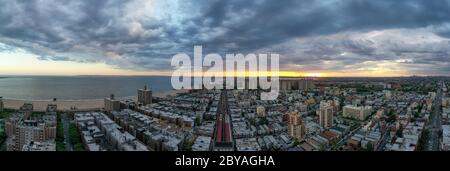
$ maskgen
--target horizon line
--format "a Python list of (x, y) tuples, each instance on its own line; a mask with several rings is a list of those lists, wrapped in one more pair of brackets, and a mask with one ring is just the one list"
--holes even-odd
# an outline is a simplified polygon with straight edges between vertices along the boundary
[[(171, 77), (171, 75), (156, 75), (158, 74), (152, 75), (142, 75), (138, 74), (134, 75), (116, 75), (112, 74), (108, 75), (99, 74), (95, 75), (96, 74), (90, 75), (85, 75), (87, 74), (81, 75), (48, 75), (44, 74), (40, 75), (24, 74), (10, 74), (8, 75), (0, 75), (0, 77), (75, 77), (90, 76), (94, 76), (115, 77), (132, 77), (141, 76), (146, 77), (144, 76), (153, 77), (157, 77), (155, 76), (162, 77)], [(279, 76), (279, 78), (299, 78), (297, 77), (306, 78), (397, 78), (418, 77), (450, 77), (450, 75), (447, 76), (443, 75), (407, 75), (403, 76)], [(236, 77), (260, 77), (258, 76), (233, 76)], [(196, 76), (190, 76), (193, 77), (198, 77)], [(270, 77), (272, 76), (268, 76), (266, 77)]]

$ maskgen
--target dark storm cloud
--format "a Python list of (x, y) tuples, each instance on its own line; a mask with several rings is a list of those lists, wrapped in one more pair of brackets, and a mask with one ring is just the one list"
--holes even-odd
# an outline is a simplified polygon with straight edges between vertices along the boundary
[[(281, 1), (269, 0), (249, 0), (176, 1), (149, 1), (141, 0), (129, 1), (115, 0), (93, 1), (89, 0), (67, 1), (56, 0), (36, 1), (16, 1), (0, 0), (0, 42), (38, 54), (42, 60), (68, 60), (80, 62), (102, 62), (122, 68), (153, 71), (170, 69), (170, 60), (173, 55), (180, 52), (192, 53), (194, 45), (203, 45), (205, 53), (212, 52), (224, 53), (229, 52), (248, 53), (263, 50), (279, 53), (283, 56), (282, 64), (300, 63), (314, 65), (322, 69), (331, 68), (319, 64), (324, 61), (337, 61), (345, 66), (356, 62), (404, 59), (406, 54), (413, 57), (422, 55), (427, 57), (418, 59), (411, 59), (412, 64), (434, 61), (448, 60), (445, 42), (435, 43), (426, 42), (416, 46), (409, 46), (401, 40), (392, 39), (391, 48), (377, 45), (375, 41), (370, 39), (351, 40), (341, 37), (325, 36), (343, 33), (363, 33), (375, 30), (398, 29), (418, 29), (422, 28), (443, 38), (450, 37), (450, 0), (405, 0), (401, 1), (385, 0), (367, 1), (357, 0), (285, 0)], [(301, 45), (291, 41), (302, 37), (308, 41)], [(327, 38), (314, 41), (314, 37)], [(440, 46), (440, 48), (431, 47), (427, 44)], [(344, 51), (352, 55), (341, 55)], [(414, 50), (418, 46), (425, 49)], [(342, 69), (337, 66), (332, 69)], [(300, 52), (292, 49), (300, 49)], [(385, 43), (390, 41), (380, 41)]]
[[(359, 0), (339, 1), (252, 1), (251, 2), (235, 1), (226, 4), (222, 1), (210, 5), (210, 10), (197, 20), (211, 19), (213, 21), (203, 26), (209, 28), (221, 28), (226, 29), (226, 36), (220, 37), (207, 43), (220, 46), (224, 44), (232, 42), (237, 44), (240, 50), (252, 50), (281, 42), (294, 37), (310, 36), (334, 33), (341, 31), (358, 30), (386, 29), (393, 28), (414, 28), (440, 24), (450, 21), (450, 1), (428, 1), (424, 0), (404, 1), (379, 0), (375, 1), (363, 1)], [(234, 14), (234, 16), (243, 18), (242, 20), (231, 18), (226, 14)]]

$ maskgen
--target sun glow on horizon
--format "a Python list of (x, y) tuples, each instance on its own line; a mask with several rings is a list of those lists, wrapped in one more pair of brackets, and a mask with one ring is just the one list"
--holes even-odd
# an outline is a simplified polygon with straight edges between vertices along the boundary
[[(0, 51), (0, 75), (53, 75), (57, 76), (90, 75), (106, 75), (129, 76), (137, 75), (142, 76), (172, 76), (174, 69), (168, 68), (167, 70), (154, 72), (146, 71), (139, 71), (123, 69), (104, 63), (81, 63), (70, 61), (62, 61), (42, 60), (38, 59), (38, 56), (24, 51)], [(259, 77), (263, 76), (296, 77), (367, 77), (381, 77), (404, 76), (408, 76), (410, 75), (406, 70), (396, 67), (398, 63), (385, 61), (364, 70), (344, 71), (300, 71), (293, 71), (283, 70), (281, 67), (279, 72), (273, 72), (269, 71), (265, 72), (251, 71), (232, 73), (234, 72), (210, 72), (192, 73), (192, 76), (224, 76), (228, 77), (233, 76)]]
[(303, 76), (307, 77), (321, 77), (321, 73), (308, 73)]

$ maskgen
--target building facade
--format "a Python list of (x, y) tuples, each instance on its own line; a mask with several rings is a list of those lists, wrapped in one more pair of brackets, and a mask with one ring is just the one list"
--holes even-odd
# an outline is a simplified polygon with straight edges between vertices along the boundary
[(111, 96), (109, 98), (105, 98), (104, 101), (104, 107), (106, 111), (116, 111), (120, 110), (120, 101), (115, 99), (114, 95), (112, 93)]
[(309, 78), (281, 78), (279, 79), (280, 85), (280, 90), (310, 90), (315, 88), (314, 81), (313, 79)]
[(346, 105), (348, 106), (344, 106), (343, 111), (343, 116), (347, 118), (350, 118), (360, 120), (364, 120), (370, 115), (372, 111), (372, 107), (368, 106), (362, 106)]
[(333, 125), (333, 116), (334, 110), (333, 106), (329, 105), (325, 105), (327, 106), (321, 106), (318, 112), (319, 118), (319, 125), (327, 129), (332, 127)]
[(147, 86), (146, 87), (145, 85), (143, 89), (139, 89), (138, 92), (138, 102), (143, 105), (144, 105), (144, 106), (152, 103), (152, 91), (150, 88), (149, 90)]
[(260, 117), (266, 117), (266, 111), (264, 106), (258, 106), (256, 109), (257, 116)]
[(37, 142), (43, 143), (44, 142), (54, 142), (56, 135), (56, 126), (57, 122), (56, 115), (48, 115), (41, 117), (43, 118), (35, 119), (31, 120), (27, 119), (23, 113), (18, 113), (13, 116), (9, 118), (5, 122), (5, 126), (6, 134), (8, 138), (7, 143), (7, 151), (21, 151), (24, 147)]
[(288, 114), (288, 134), (292, 137), (298, 139), (296, 140), (300, 140), (304, 139), (305, 133), (305, 127), (303, 123), (302, 119), (298, 112), (292, 112)]

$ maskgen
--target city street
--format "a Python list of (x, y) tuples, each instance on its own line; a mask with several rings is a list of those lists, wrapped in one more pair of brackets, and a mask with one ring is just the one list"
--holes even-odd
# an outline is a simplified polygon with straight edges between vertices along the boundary
[(67, 116), (67, 113), (63, 113), (62, 115), (62, 119), (64, 132), (64, 142), (66, 150), (67, 151), (73, 151), (73, 147), (70, 140), (69, 127), (69, 120)]
[(442, 82), (439, 82), (439, 87), (437, 91), (436, 97), (434, 100), (433, 106), (433, 110), (430, 116), (430, 119), (428, 127), (430, 133), (429, 140), (429, 150), (432, 151), (439, 151), (440, 149), (440, 139), (441, 125), (442, 105), (442, 99), (441, 101), (442, 95)]

